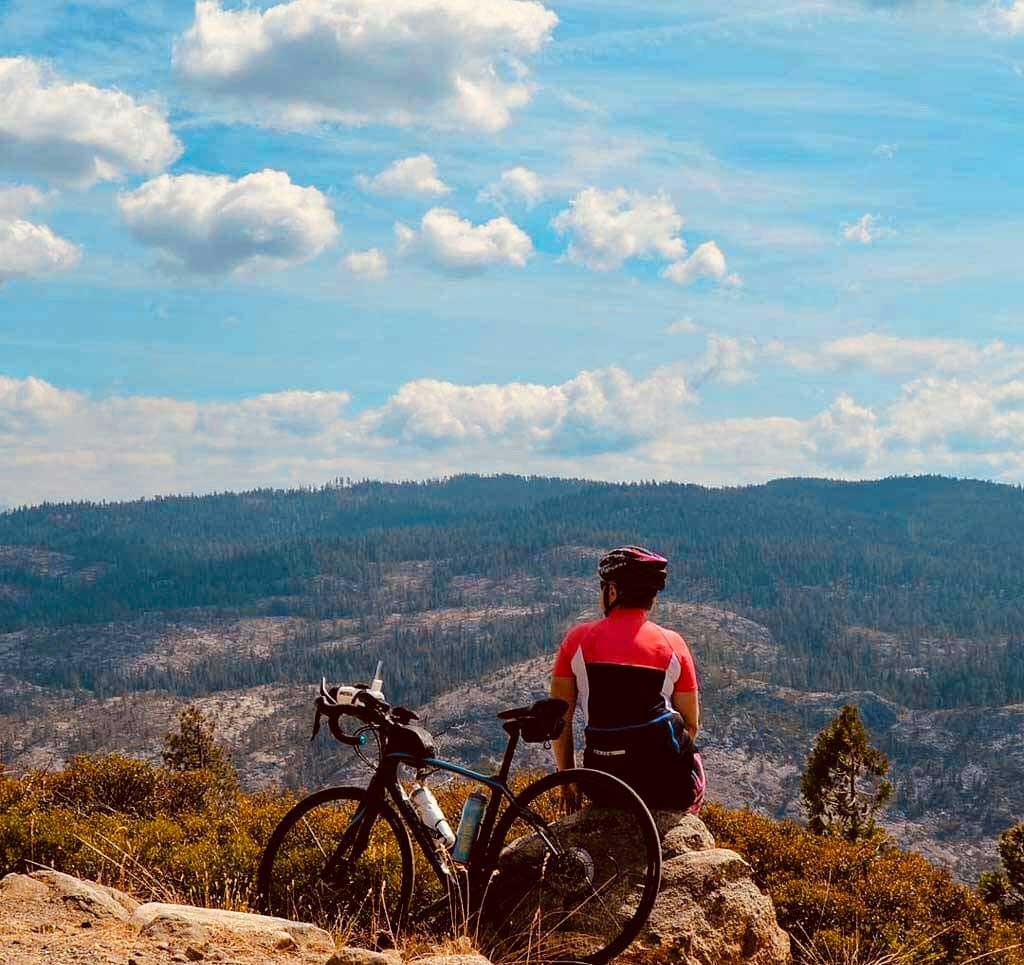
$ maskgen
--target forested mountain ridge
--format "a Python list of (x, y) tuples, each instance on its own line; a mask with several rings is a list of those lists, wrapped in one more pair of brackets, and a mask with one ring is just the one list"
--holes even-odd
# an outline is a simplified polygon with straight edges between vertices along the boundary
[[(553, 580), (590, 577), (599, 548), (628, 541), (654, 546), (673, 560), (668, 598), (723, 603), (766, 624), (791, 656), (787, 683), (827, 689), (869, 685), (920, 706), (1024, 701), (1024, 493), (1020, 488), (937, 477), (895, 478), (865, 484), (793, 479), (755, 487), (716, 489), (673, 484), (618, 485), (571, 480), (463, 476), (432, 483), (334, 485), (318, 489), (168, 498), (117, 504), (50, 504), (0, 514), (0, 631), (130, 620), (146, 612), (214, 607), (240, 613), (322, 619), (380, 616), (387, 593), (387, 572), (398, 564), (429, 563), (432, 575), (403, 609), (459, 605), (459, 579), (491, 579), (523, 602), (546, 599)], [(897, 634), (925, 656), (958, 638), (980, 640), (968, 667), (951, 660), (924, 675), (895, 677), (851, 626)], [(541, 581), (541, 588), (518, 594), (515, 587), (527, 578)]]
[[(323, 674), (335, 680), (361, 679), (383, 657), (390, 697), (419, 706), (532, 657), (544, 663), (569, 622), (595, 612), (595, 563), (602, 548), (630, 541), (649, 545), (671, 557), (671, 574), (658, 617), (684, 632), (697, 654), (707, 701), (709, 736), (724, 796), (779, 812), (791, 807), (793, 779), (816, 726), (837, 695), (854, 694), (897, 764), (898, 814), (949, 852), (996, 833), (1023, 806), (1024, 761), (1017, 761), (1024, 693), (1024, 496), (1021, 488), (933, 476), (858, 483), (797, 479), (725, 490), (674, 484), (609, 484), (577, 480), (463, 476), (428, 483), (340, 483), (315, 489), (165, 498), (116, 504), (50, 504), (0, 513), (0, 761), (19, 767), (60, 762), (69, 754), (103, 747), (152, 755), (156, 737), (183, 701), (198, 700), (225, 723), (251, 779), (317, 783), (336, 765), (305, 749), (309, 685)], [(962, 809), (973, 809), (970, 828), (955, 825)]]

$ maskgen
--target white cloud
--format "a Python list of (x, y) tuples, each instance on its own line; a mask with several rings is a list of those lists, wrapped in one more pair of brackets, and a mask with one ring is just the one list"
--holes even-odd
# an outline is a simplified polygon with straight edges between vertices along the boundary
[(43, 204), (48, 200), (48, 196), (41, 191), (31, 186), (5, 185), (0, 184), (0, 218), (17, 218), (22, 216), (30, 210)]
[(345, 265), (352, 274), (371, 280), (378, 280), (387, 276), (388, 266), (387, 258), (381, 249), (375, 247), (362, 251), (353, 251), (345, 257)]
[(80, 257), (80, 248), (55, 234), (49, 227), (32, 223), (21, 219), (0, 219), (0, 285), (7, 281), (68, 270), (76, 264)]
[(516, 203), (522, 203), (530, 209), (543, 199), (545, 192), (543, 181), (537, 173), (523, 166), (516, 166), (502, 172), (499, 180), (492, 183), (478, 193), (479, 201), (503, 207)]
[(997, 7), (995, 11), (995, 19), (998, 26), (1013, 34), (1024, 32), (1024, 0), (1014, 0), (1007, 6)]
[(261, 10), (250, 7), (226, 10), (215, 0), (198, 0), (193, 25), (175, 44), (173, 58), (178, 74), (201, 88), (249, 104), (260, 101), (296, 123), (326, 122), (455, 125), (492, 131), (506, 127), (512, 110), (527, 104), (531, 92), (523, 60), (537, 53), (548, 40), (558, 20), (554, 13), (533, 0), (291, 0)]
[(699, 333), (702, 329), (688, 317), (677, 320), (665, 327), (665, 334), (671, 335), (688, 334), (694, 334)]
[(1024, 351), (1012, 348), (999, 340), (981, 344), (959, 339), (901, 337), (872, 332), (829, 340), (817, 346), (796, 347), (780, 342), (773, 344), (772, 350), (793, 366), (810, 371), (830, 371), (851, 367), (863, 367), (890, 376), (912, 374), (928, 370), (940, 373), (958, 373), (975, 371), (983, 368), (1006, 367), (1014, 368), (1024, 365)]
[(843, 223), (842, 228), (843, 237), (847, 240), (856, 242), (868, 246), (889, 232), (881, 226), (877, 215), (866, 213), (854, 223)]
[(140, 104), (120, 91), (98, 88), (86, 83), (67, 83), (37, 62), (26, 57), (0, 58), (0, 169), (77, 186), (88, 186), (99, 181), (115, 181), (131, 174), (155, 174), (174, 161), (182, 153), (182, 146), (172, 133), (164, 114), (156, 107)]
[(836, 466), (848, 470), (862, 470), (876, 462), (881, 452), (883, 440), (883, 434), (878, 427), (878, 418), (872, 410), (856, 403), (849, 395), (843, 394), (838, 397), (831, 407), (811, 420), (804, 444), (810, 455), (820, 464), (827, 466)]
[(752, 377), (750, 369), (758, 354), (757, 344), (751, 339), (733, 337), (714, 334), (707, 334), (705, 351), (696, 364), (695, 373), (691, 380), (693, 386), (698, 386), (707, 381), (715, 381), (723, 384), (734, 385), (747, 381)]
[(457, 272), (472, 272), (499, 265), (523, 267), (533, 252), (532, 240), (525, 232), (504, 216), (476, 225), (460, 217), (453, 209), (433, 208), (423, 216), (419, 229), (415, 230), (398, 223), (395, 228), (401, 252), (419, 252), (433, 264)]
[[(674, 262), (666, 267), (662, 273), (664, 277), (680, 285), (689, 285), (703, 276), (719, 280), (725, 279), (727, 275), (727, 268), (725, 256), (714, 241), (702, 243), (688, 258)], [(739, 282), (738, 276), (733, 276), (733, 285)]]
[(568, 258), (592, 270), (608, 271), (620, 268), (627, 260), (635, 258), (658, 258), (670, 262), (662, 272), (662, 276), (681, 285), (687, 285), (704, 276), (735, 285), (742, 283), (737, 275), (727, 275), (725, 255), (714, 241), (702, 243), (688, 258), (686, 245), (679, 233), (685, 221), (665, 194), (645, 195), (621, 189), (606, 191), (591, 187), (580, 191), (570, 202), (570, 207), (553, 218), (552, 225), (558, 232), (569, 236)]
[(421, 154), (395, 161), (383, 171), (374, 176), (358, 175), (356, 181), (362, 189), (376, 194), (435, 196), (447, 194), (451, 190), (438, 176), (436, 163), (428, 154)]
[(282, 268), (311, 259), (335, 241), (340, 232), (326, 198), (316, 188), (295, 186), (286, 173), (269, 169), (234, 180), (224, 176), (190, 175), (173, 176), (163, 175), (142, 185), (138, 190), (120, 195), (119, 205), (123, 219), (133, 235), (143, 243), (159, 249), (170, 269), (213, 275), (231, 272)]
[(620, 268), (627, 259), (656, 256), (666, 260), (680, 260), (686, 255), (686, 245), (678, 235), (684, 221), (666, 195), (645, 195), (621, 189), (606, 192), (590, 186), (577, 194), (570, 202), (569, 208), (561, 212), (552, 222), (557, 231), (570, 237), (568, 252), (570, 259), (593, 270), (606, 271)]
[(461, 385), (434, 380), (419, 380), (404, 385), (373, 418), (374, 431), (407, 443), (430, 446), (480, 442), (571, 452), (596, 452), (619, 449), (656, 434), (664, 426), (665, 420), (693, 399), (682, 373), (668, 369), (658, 369), (647, 378), (639, 381), (621, 369), (613, 368), (582, 372), (568, 382), (551, 386), (523, 383), (499, 385)]
[(889, 407), (893, 443), (913, 447), (941, 445), (954, 451), (971, 452), (997, 451), (1022, 453), (1024, 449), (1024, 380), (1017, 378), (999, 381), (928, 376), (914, 381), (905, 386), (899, 399)]

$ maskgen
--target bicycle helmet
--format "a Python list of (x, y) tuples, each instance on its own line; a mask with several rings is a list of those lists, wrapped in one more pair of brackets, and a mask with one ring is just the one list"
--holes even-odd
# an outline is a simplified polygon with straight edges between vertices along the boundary
[(598, 574), (602, 584), (614, 581), (620, 592), (637, 591), (648, 591), (655, 593), (665, 588), (668, 559), (647, 549), (636, 546), (624, 546), (612, 550), (601, 558), (598, 567)]

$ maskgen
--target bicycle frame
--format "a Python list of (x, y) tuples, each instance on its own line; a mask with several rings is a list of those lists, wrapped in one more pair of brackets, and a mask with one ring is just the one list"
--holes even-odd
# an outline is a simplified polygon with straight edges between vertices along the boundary
[[(366, 805), (355, 814), (338, 847), (328, 862), (324, 874), (330, 876), (350, 844), (352, 860), (357, 860), (367, 846), (373, 825), (377, 819), (379, 802), (390, 797), (404, 822), (431, 866), (441, 885), (446, 888), (452, 879), (451, 868), (438, 852), (437, 842), (423, 824), (398, 778), (399, 768), (404, 765), (420, 770), (444, 771), (464, 777), (488, 788), (490, 796), (466, 866), (471, 882), (480, 882), (491, 871), (484, 861), (491, 849), (491, 837), (504, 799), (533, 828), (554, 854), (557, 850), (547, 834), (543, 821), (527, 809), (520, 807), (507, 783), (519, 737), (513, 730), (498, 774), (486, 775), (455, 763), (436, 758), (419, 758), (401, 751), (383, 755), (379, 766), (368, 786)], [(447, 895), (420, 913), (425, 918), (447, 901)]]

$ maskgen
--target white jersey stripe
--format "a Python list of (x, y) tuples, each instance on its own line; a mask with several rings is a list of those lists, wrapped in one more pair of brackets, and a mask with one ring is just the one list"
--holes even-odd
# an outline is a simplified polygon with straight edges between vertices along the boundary
[(677, 655), (674, 652), (665, 672), (665, 678), (662, 689), (662, 694), (665, 700), (666, 710), (673, 710), (672, 697), (676, 685), (681, 673), (681, 663)]
[(589, 721), (589, 682), (586, 665), (581, 647), (577, 648), (571, 662), (571, 666), (577, 683), (578, 697), (578, 702), (583, 714), (584, 727)]

